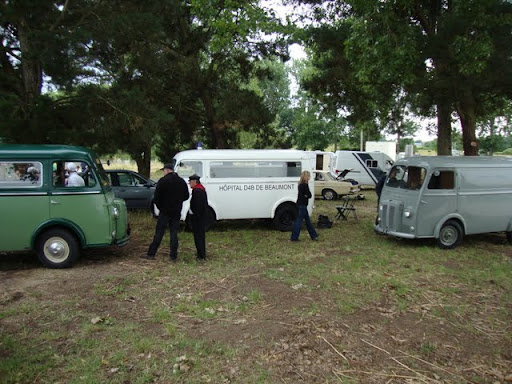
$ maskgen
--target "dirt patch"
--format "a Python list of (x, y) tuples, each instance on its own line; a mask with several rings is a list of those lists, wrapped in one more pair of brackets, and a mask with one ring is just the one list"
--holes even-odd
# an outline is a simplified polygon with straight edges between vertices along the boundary
[[(226, 345), (236, 348), (238, 352), (225, 368), (230, 381), (243, 383), (243, 366), (251, 366), (256, 362), (268, 372), (269, 382), (300, 383), (354, 382), (365, 383), (490, 383), (505, 382), (512, 369), (510, 337), (511, 324), (493, 325), (484, 311), (469, 311), (463, 316), (446, 313), (447, 309), (434, 300), (401, 312), (387, 292), (383, 291), (380, 302), (347, 315), (339, 313), (333, 300), (299, 285), (294, 286), (266, 277), (263, 270), (252, 266), (238, 275), (218, 281), (201, 280), (194, 285), (194, 292), (200, 293), (203, 300), (221, 303), (211, 309), (217, 315), (209, 320), (186, 314), (177, 316), (180, 329), (191, 338), (215, 345)], [(159, 336), (163, 332), (159, 324), (149, 323), (145, 302), (149, 297), (131, 295), (126, 291), (121, 298), (109, 292), (122, 285), (126, 276), (137, 272), (148, 273), (154, 268), (168, 267), (161, 259), (153, 264), (141, 261), (133, 250), (86, 252), (80, 262), (73, 268), (59, 271), (41, 268), (31, 257), (23, 261), (7, 260), (0, 271), (1, 305), (4, 312), (14, 306), (36, 302), (42, 306), (67, 302), (71, 296), (75, 298), (74, 310), (91, 316), (107, 314), (115, 319), (129, 319), (147, 323), (146, 331)], [(43, 332), (44, 324), (56, 320), (47, 318), (25, 319), (21, 317), (5, 317), (0, 323), (3, 333), (19, 334), (24, 326)], [(484, 296), (463, 298), (484, 309), (503, 306), (499, 298), (489, 293)], [(53, 340), (58, 349), (64, 353), (70, 348), (66, 340)], [(159, 285), (163, 281), (142, 281), (150, 289), (162, 289)], [(179, 292), (169, 292), (169, 307), (176, 303)], [(98, 289), (104, 290), (104, 300), (98, 300)], [(177, 279), (179, 265), (169, 279)], [(251, 292), (258, 292), (258, 298), (250, 298)], [(458, 263), (450, 263), (447, 268), (456, 268)], [(248, 310), (241, 310), (249, 301)], [(225, 307), (223, 303), (230, 303), (231, 307)], [(470, 295), (461, 290), (460, 295)]]

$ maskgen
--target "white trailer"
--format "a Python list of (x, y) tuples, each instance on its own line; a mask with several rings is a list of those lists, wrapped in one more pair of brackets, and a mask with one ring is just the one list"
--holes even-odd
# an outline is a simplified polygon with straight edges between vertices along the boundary
[(358, 182), (362, 188), (374, 188), (380, 177), (393, 165), (393, 160), (387, 155), (381, 152), (344, 151), (336, 151), (336, 162), (335, 173), (338, 175), (343, 174), (345, 179), (352, 179)]
[[(221, 149), (217, 150), (188, 150), (176, 154), (173, 160), (174, 164), (174, 170), (182, 177), (186, 179), (193, 174), (199, 175), (207, 193), (212, 221), (223, 219), (272, 219), (274, 226), (280, 230), (291, 230), (294, 222), (297, 217), (297, 208), (296, 203), (300, 176), (302, 171), (313, 171), (311, 157), (307, 152), (298, 150), (244, 150)], [(189, 207), (189, 200), (183, 205), (182, 219), (186, 219)], [(314, 177), (311, 177), (309, 188), (313, 194), (314, 188)], [(311, 216), (314, 199), (310, 199), (308, 210)]]
[(390, 157), (394, 162), (397, 158), (397, 141), (366, 141), (365, 148), (366, 152), (380, 152), (384, 153)]

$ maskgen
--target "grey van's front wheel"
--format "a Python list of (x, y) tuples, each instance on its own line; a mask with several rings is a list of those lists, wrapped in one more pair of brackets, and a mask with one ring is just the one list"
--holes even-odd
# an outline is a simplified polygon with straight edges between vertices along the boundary
[(454, 220), (449, 220), (445, 223), (444, 223), (439, 233), (439, 237), (437, 239), (437, 243), (440, 248), (445, 249), (453, 249), (461, 243), (463, 236), (463, 232), (462, 228), (458, 222)]
[(62, 229), (51, 229), (41, 234), (38, 239), (36, 248), (39, 259), (46, 267), (53, 268), (63, 268), (70, 267), (75, 262), (79, 255), (79, 248), (77, 240), (69, 231)]

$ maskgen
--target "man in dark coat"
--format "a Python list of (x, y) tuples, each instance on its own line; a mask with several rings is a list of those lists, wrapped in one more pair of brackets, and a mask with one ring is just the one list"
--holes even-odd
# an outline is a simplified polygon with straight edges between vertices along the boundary
[(189, 191), (186, 182), (179, 175), (174, 172), (172, 164), (166, 163), (162, 169), (164, 176), (158, 181), (154, 195), (154, 200), (155, 204), (160, 211), (157, 222), (153, 240), (148, 249), (147, 255), (143, 257), (154, 261), (156, 253), (168, 226), (170, 230), (170, 261), (176, 262), (178, 251), (178, 232), (183, 202), (189, 198)]
[(208, 206), (207, 195), (204, 187), (200, 182), (200, 177), (196, 174), (189, 177), (189, 182), (192, 189), (192, 194), (190, 206), (191, 222), (194, 235), (194, 240), (197, 252), (197, 257), (199, 261), (204, 261), (206, 257), (205, 235), (206, 217), (208, 210)]

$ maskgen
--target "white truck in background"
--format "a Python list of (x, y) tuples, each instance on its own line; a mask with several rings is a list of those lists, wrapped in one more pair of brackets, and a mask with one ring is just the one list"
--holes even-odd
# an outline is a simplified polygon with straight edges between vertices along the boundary
[(393, 165), (394, 161), (387, 154), (380, 152), (348, 151), (336, 151), (336, 165), (334, 171), (336, 175), (345, 180), (353, 179), (363, 188), (374, 188), (381, 176)]

